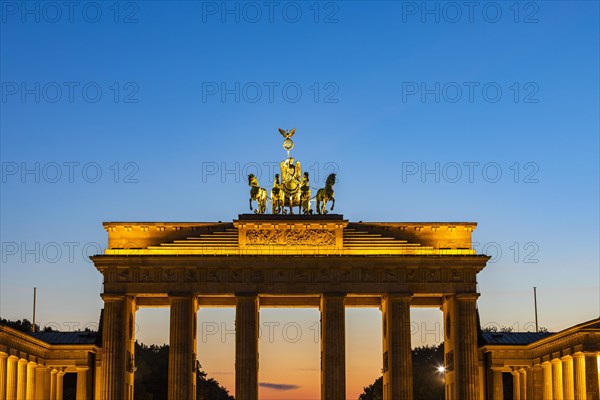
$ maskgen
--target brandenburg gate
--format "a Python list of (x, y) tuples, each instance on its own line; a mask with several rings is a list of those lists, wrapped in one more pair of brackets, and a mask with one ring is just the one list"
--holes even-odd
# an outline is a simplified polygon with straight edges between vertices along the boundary
[[(103, 254), (90, 257), (103, 276), (102, 360), (99, 395), (104, 400), (133, 400), (135, 311), (141, 307), (170, 307), (170, 340), (168, 390), (170, 400), (191, 400), (195, 398), (196, 359), (202, 361), (202, 349), (197, 349), (197, 312), (200, 307), (235, 307), (235, 394), (237, 400), (258, 400), (259, 313), (260, 307), (318, 307), (321, 313), (321, 400), (345, 400), (345, 307), (379, 307), (382, 312), (382, 365), (385, 400), (409, 400), (413, 398), (410, 317), (410, 307), (436, 307), (443, 311), (447, 400), (482, 400), (477, 341), (477, 273), (484, 268), (489, 257), (476, 254), (471, 242), (476, 223), (463, 222), (350, 222), (338, 214), (327, 214), (326, 206), (333, 198), (334, 176), (327, 179), (326, 187), (316, 194), (316, 214), (311, 207), (311, 193), (307, 174), (301, 175), (300, 163), (289, 156), (292, 131), (281, 130), (289, 157), (281, 163), (281, 175), (277, 174), (269, 197), (253, 175), (249, 177), (250, 201), (258, 202), (257, 213), (240, 215), (231, 222), (107, 222), (103, 224), (108, 234), (108, 247)], [(271, 199), (273, 214), (266, 214), (265, 201)], [(293, 214), (295, 205), (300, 213)]]

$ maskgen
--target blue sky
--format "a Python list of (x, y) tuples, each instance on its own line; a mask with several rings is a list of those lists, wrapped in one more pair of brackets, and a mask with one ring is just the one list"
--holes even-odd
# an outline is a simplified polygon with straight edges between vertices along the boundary
[[(229, 221), (247, 209), (246, 173), (259, 171), (262, 185), (270, 185), (269, 166), (285, 157), (277, 128), (296, 128), (294, 155), (311, 174), (314, 186), (321, 186), (327, 173), (337, 171), (336, 210), (354, 221), (478, 221), (474, 237), (481, 251), (498, 255), (479, 276), (481, 321), (522, 326), (533, 320), (532, 287), (537, 286), (541, 324), (554, 331), (600, 315), (599, 230), (599, 8), (597, 2), (481, 2), (471, 11), (460, 2), (289, 2), (275, 3), (154, 2), (82, 3), (71, 11), (63, 3), (2, 2), (0, 115), (2, 171), (1, 210), (2, 255), (0, 313), (5, 318), (31, 317), (31, 287), (39, 287), (41, 322), (96, 322), (100, 307), (101, 277), (81, 252), (93, 253), (107, 242), (102, 221)], [(161, 325), (159, 313), (146, 317), (147, 326)], [(151, 341), (162, 340), (149, 329), (139, 337)]]

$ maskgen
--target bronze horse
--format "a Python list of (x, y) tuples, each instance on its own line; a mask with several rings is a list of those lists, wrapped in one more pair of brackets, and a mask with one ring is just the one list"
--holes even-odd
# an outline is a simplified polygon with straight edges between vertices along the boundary
[(257, 179), (253, 173), (248, 176), (248, 183), (250, 187), (251, 185), (249, 204), (251, 210), (253, 210), (252, 203), (254, 199), (257, 203), (257, 209), (253, 211), (257, 214), (264, 214), (266, 211), (267, 195), (267, 191), (263, 188), (260, 187)]
[(336, 179), (336, 173), (331, 173), (327, 178), (325, 183), (325, 187), (318, 190), (316, 197), (316, 208), (318, 214), (327, 214), (326, 204), (331, 199), (332, 203), (330, 210), (333, 211), (335, 203), (334, 192), (333, 187), (335, 183)]

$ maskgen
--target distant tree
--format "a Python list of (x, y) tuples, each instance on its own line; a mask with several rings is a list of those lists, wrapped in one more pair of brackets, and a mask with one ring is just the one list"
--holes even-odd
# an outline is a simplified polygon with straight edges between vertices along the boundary
[(513, 327), (501, 326), (499, 329), (498, 326), (491, 325), (483, 328), (482, 327), (482, 332), (487, 333), (499, 333), (497, 332), (504, 333), (509, 333), (513, 332)]
[(364, 393), (361, 394), (358, 399), (361, 400), (383, 400), (383, 377), (378, 377), (374, 383), (364, 388)]
[[(29, 320), (25, 318), (14, 321), (4, 319), (0, 319), (0, 325), (4, 325), (22, 332), (28, 333), (32, 331), (33, 326)], [(40, 331), (40, 326), (37, 324), (35, 324), (36, 331)]]
[[(436, 346), (425, 346), (416, 348), (412, 350), (413, 366), (413, 392), (415, 400), (435, 400), (444, 398), (444, 374), (439, 372), (439, 367), (444, 365), (444, 350), (443, 343)], [(364, 388), (364, 392), (359, 396), (359, 400), (383, 400), (383, 384), (382, 377), (378, 377), (373, 384)]]
[[(135, 349), (135, 366), (136, 364), (134, 394), (135, 400), (161, 400), (167, 398), (168, 382), (168, 373), (169, 345), (164, 344), (160, 346), (154, 345), (149, 346), (136, 342)], [(200, 365), (197, 361), (196, 375), (197, 373), (196, 394), (196, 400), (235, 400), (229, 394), (227, 390), (221, 386), (217, 381), (212, 378), (207, 378), (206, 372), (202, 371)]]

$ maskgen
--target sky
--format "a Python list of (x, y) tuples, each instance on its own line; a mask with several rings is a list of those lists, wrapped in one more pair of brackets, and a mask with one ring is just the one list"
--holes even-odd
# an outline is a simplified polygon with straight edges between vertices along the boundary
[[(271, 184), (274, 165), (286, 157), (277, 128), (297, 128), (292, 154), (310, 174), (313, 186), (322, 186), (328, 173), (337, 172), (336, 211), (351, 221), (477, 221), (474, 237), (477, 251), (493, 257), (478, 277), (479, 309), (483, 325), (511, 326), (516, 330), (531, 330), (534, 319), (533, 286), (537, 287), (540, 325), (556, 331), (600, 316), (599, 203), (599, 3), (592, 1), (473, 2), (160, 2), (4, 2), (0, 3), (0, 90), (1, 222), (0, 317), (9, 319), (32, 318), (32, 287), (38, 287), (38, 322), (64, 330), (96, 326), (101, 306), (102, 278), (86, 256), (102, 252), (107, 244), (103, 221), (228, 221), (248, 211), (247, 174), (255, 173), (264, 187)], [(265, 399), (319, 399), (318, 309), (261, 309), (260, 396)], [(378, 309), (347, 309), (347, 398), (354, 398), (381, 373), (381, 315)], [(204, 369), (234, 393), (233, 309), (200, 309), (198, 355)], [(137, 338), (144, 343), (168, 343), (168, 309), (142, 309), (137, 314)], [(412, 310), (412, 346), (438, 343), (441, 336), (441, 311), (434, 309)]]

